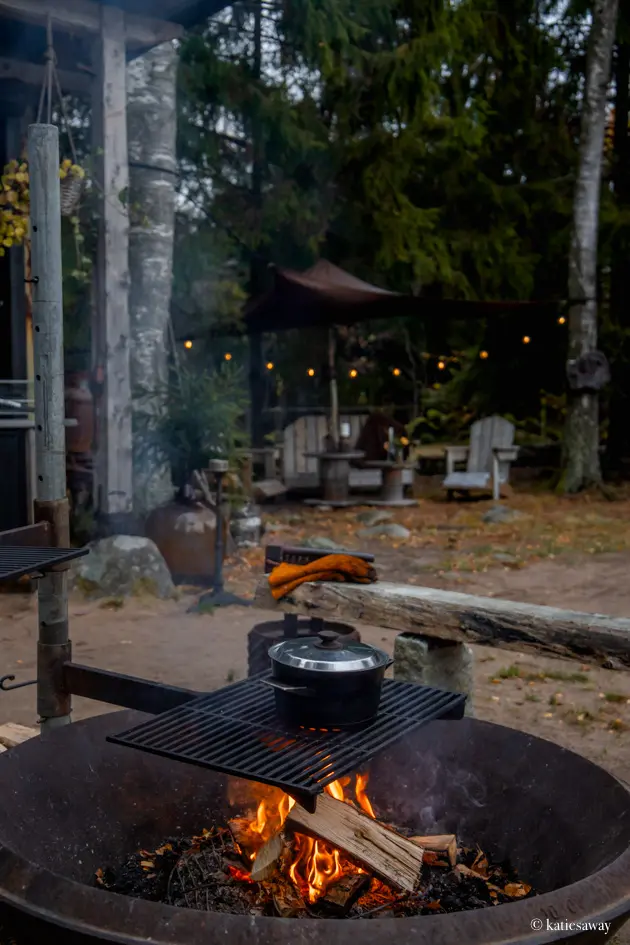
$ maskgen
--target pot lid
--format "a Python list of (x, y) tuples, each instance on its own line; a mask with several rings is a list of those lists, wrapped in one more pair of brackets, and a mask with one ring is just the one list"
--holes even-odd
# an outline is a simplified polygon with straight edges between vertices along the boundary
[(339, 634), (332, 630), (323, 629), (317, 636), (284, 640), (272, 646), (269, 651), (270, 658), (283, 665), (298, 669), (326, 672), (356, 672), (385, 666), (390, 663), (390, 657), (385, 652), (366, 644), (352, 640), (346, 642)]

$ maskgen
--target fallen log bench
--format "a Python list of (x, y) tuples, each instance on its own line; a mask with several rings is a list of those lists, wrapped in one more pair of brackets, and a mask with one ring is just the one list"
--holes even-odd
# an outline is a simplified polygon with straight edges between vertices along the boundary
[(401, 631), (394, 648), (394, 673), (396, 677), (472, 695), (472, 655), (469, 644), (486, 645), (507, 650), (578, 660), (585, 664), (630, 667), (630, 619), (576, 612), (550, 607), (477, 596), (431, 588), (380, 582), (370, 585), (322, 583), (305, 583), (279, 602), (272, 600), (266, 577), (260, 580), (254, 604), (262, 608), (345, 622), (362, 622), (379, 628)]

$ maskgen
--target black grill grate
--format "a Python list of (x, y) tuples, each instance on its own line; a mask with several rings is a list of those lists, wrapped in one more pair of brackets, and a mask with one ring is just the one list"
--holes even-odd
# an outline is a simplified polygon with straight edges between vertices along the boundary
[(88, 548), (73, 549), (42, 547), (16, 546), (0, 546), (0, 582), (15, 580), (23, 576), (46, 572), (55, 566), (88, 554)]
[(385, 680), (377, 719), (359, 731), (289, 731), (276, 717), (273, 691), (264, 684), (264, 675), (251, 678), (203, 696), (118, 735), (107, 738), (114, 743), (279, 787), (295, 797), (309, 810), (315, 810), (316, 797), (328, 783), (354, 771), (379, 752), (416, 728), (433, 720), (463, 717), (465, 696), (409, 683)]

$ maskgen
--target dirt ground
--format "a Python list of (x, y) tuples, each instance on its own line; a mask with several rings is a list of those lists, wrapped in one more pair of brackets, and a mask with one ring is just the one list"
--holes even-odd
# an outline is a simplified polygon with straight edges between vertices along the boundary
[[(302, 507), (273, 507), (264, 514), (269, 527), (263, 543), (298, 544), (313, 537), (328, 538), (346, 547), (374, 551), (380, 578), (586, 611), (630, 617), (630, 499), (609, 502), (589, 497), (570, 501), (549, 495), (515, 495), (506, 504), (520, 514), (513, 521), (495, 526), (482, 520), (492, 503), (448, 503), (423, 500), (414, 509), (397, 511), (392, 520), (410, 529), (407, 540), (359, 536), (358, 511), (307, 511)], [(231, 608), (204, 615), (186, 613), (195, 596), (183, 591), (179, 600), (163, 602), (148, 598), (93, 602), (74, 595), (69, 607), (75, 661), (197, 689), (215, 688), (246, 675), (247, 635), (253, 624), (274, 616), (255, 609)], [(581, 754), (630, 782), (630, 673), (477, 646), (474, 703), (476, 716), (540, 735)], [(36, 600), (30, 596), (0, 595), (0, 672), (15, 674), (19, 681), (34, 677), (37, 629)], [(229, 588), (250, 596), (262, 569), (262, 549), (253, 549), (230, 561), (227, 570)], [(0, 720), (35, 724), (35, 688), (31, 687), (0, 695)], [(363, 639), (391, 651), (397, 633), (363, 626)], [(112, 708), (76, 698), (73, 717), (82, 718)]]

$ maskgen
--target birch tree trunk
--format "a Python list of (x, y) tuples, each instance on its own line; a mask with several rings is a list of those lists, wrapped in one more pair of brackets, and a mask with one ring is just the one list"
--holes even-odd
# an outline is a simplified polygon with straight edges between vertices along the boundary
[[(597, 347), (597, 246), (603, 149), (606, 119), (606, 104), (618, 10), (618, 0), (596, 0), (593, 6), (586, 70), (586, 82), (582, 112), (577, 178), (574, 196), (572, 237), (569, 258), (568, 294), (571, 305), (569, 316), (569, 359), (576, 359)], [(599, 421), (598, 398), (595, 393), (570, 393), (565, 431), (565, 491), (574, 492), (602, 481), (599, 454)]]
[(173, 497), (170, 469), (147, 447), (146, 438), (139, 435), (140, 430), (146, 430), (156, 412), (161, 409), (168, 376), (168, 332), (171, 296), (175, 213), (176, 132), (177, 124), (176, 101), (177, 51), (170, 42), (157, 47), (128, 65), (128, 100), (127, 109), (130, 180), (129, 188), (130, 224), (129, 252), (131, 345), (130, 356), (134, 434), (134, 512), (144, 514)]

